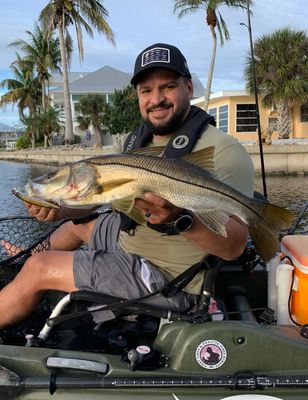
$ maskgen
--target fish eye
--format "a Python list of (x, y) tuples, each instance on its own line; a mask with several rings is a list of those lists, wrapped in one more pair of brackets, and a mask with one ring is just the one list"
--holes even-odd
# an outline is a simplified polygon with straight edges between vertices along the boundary
[(46, 178), (49, 179), (50, 179), (56, 174), (54, 172), (50, 172), (46, 174)]
[(96, 184), (94, 187), (94, 194), (101, 194), (103, 191), (103, 186), (100, 184)]

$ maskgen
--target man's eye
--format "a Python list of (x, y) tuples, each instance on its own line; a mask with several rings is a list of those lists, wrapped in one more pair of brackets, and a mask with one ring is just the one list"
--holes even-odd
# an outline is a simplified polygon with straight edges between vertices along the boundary
[(141, 92), (141, 94), (149, 94), (150, 93), (150, 89), (142, 89)]

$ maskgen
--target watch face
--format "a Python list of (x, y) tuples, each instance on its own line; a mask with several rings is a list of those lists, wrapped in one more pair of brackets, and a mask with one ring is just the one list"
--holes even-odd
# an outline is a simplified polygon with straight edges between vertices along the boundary
[(185, 232), (189, 230), (192, 227), (193, 223), (193, 216), (189, 214), (185, 214), (181, 216), (174, 222), (174, 229), (178, 232)]

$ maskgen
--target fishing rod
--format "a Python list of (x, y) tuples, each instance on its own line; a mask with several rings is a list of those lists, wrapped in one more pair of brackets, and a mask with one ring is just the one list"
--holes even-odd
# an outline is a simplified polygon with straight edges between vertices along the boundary
[(293, 226), (288, 230), (287, 234), (291, 235), (294, 234), (295, 230), (302, 219), (304, 215), (308, 208), (308, 202), (307, 200), (303, 207), (300, 214), (299, 215)]
[(249, 4), (250, 0), (247, 0), (247, 4), (246, 8), (247, 12), (247, 16), (248, 26), (244, 23), (240, 23), (240, 25), (244, 25), (248, 29), (250, 42), (251, 61), (252, 65), (253, 85), (255, 100), (256, 111), (257, 125), (258, 136), (260, 156), (261, 168), (262, 179), (263, 187), (263, 193), (266, 198), (267, 196), (267, 189), (265, 171), (264, 160), (262, 140), (261, 131), (260, 114), (259, 110), (258, 93), (258, 89), (256, 76), (255, 65), (254, 50), (252, 37), (252, 33), (250, 13), (250, 8)]

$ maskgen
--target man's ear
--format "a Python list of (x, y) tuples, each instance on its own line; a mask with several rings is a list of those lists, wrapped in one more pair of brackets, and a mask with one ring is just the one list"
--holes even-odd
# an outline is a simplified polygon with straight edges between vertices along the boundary
[(189, 78), (187, 83), (190, 97), (191, 100), (193, 96), (193, 84), (191, 78), (190, 80)]

